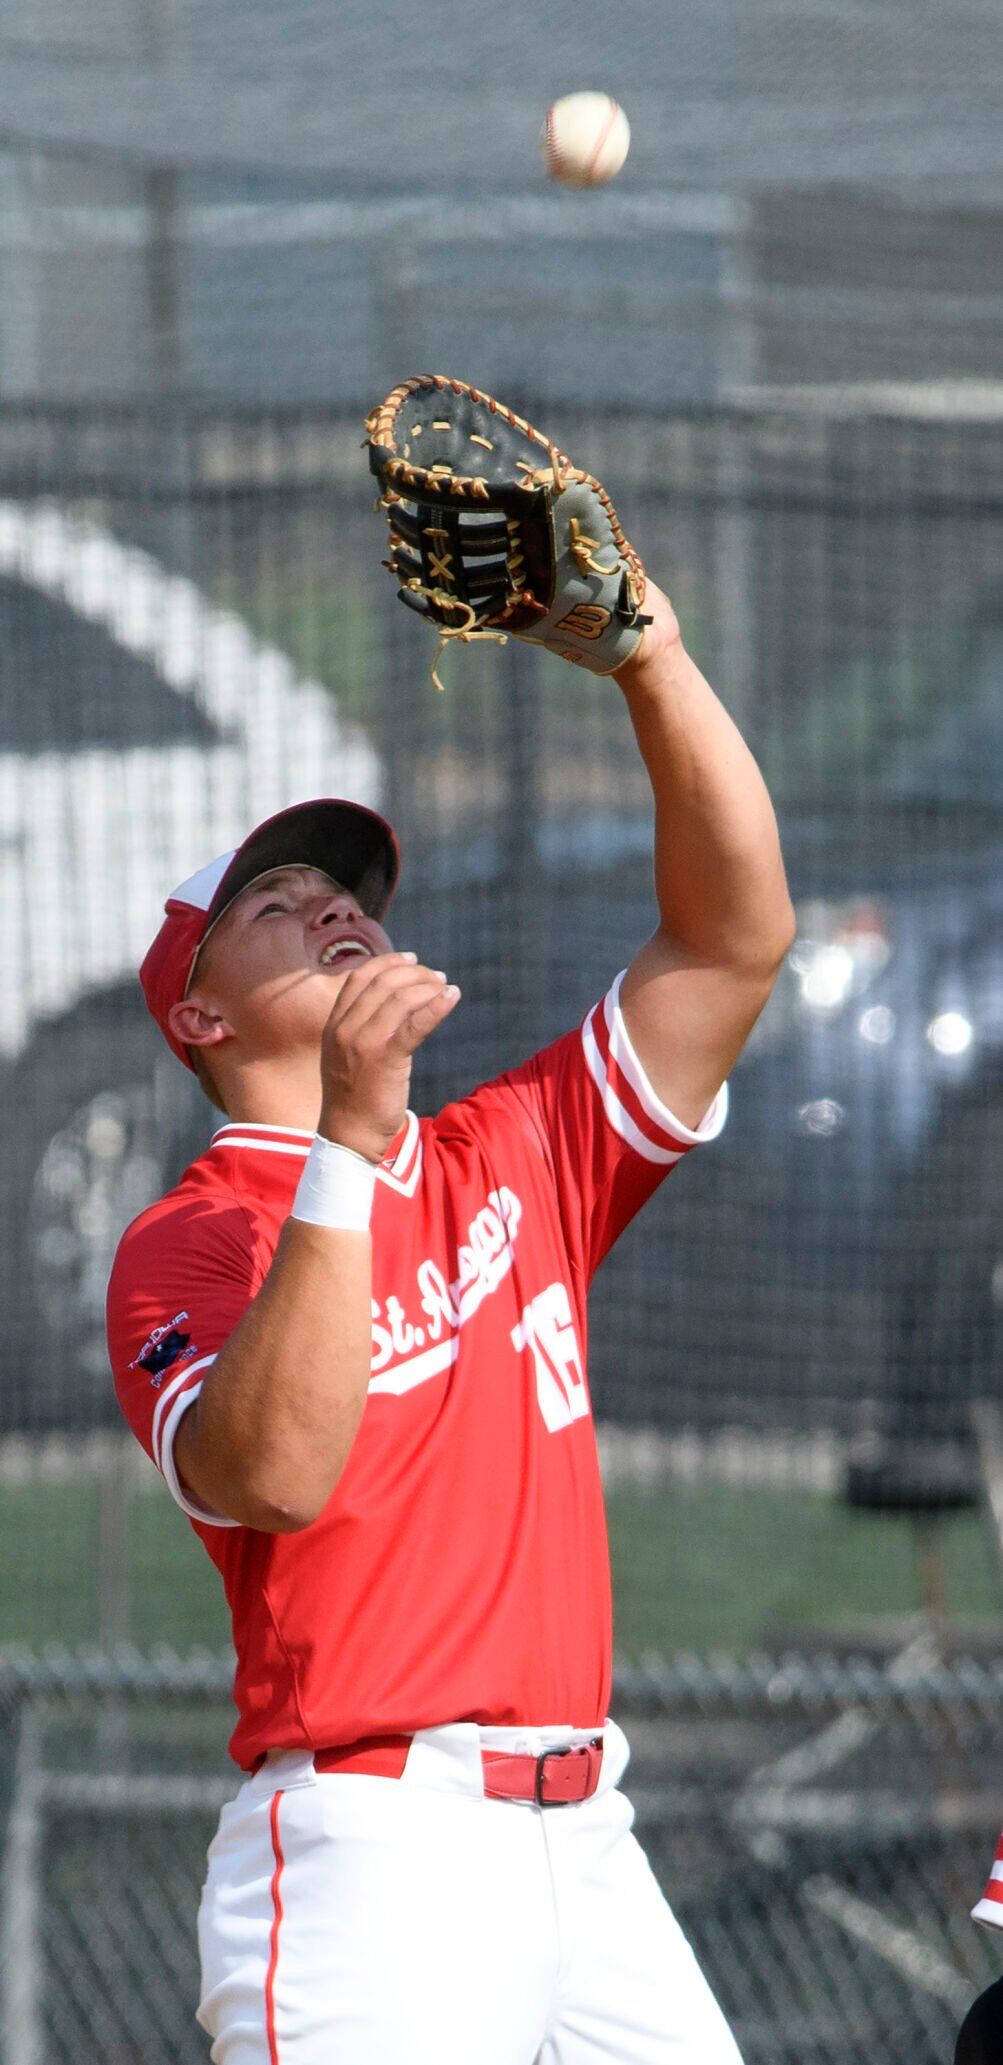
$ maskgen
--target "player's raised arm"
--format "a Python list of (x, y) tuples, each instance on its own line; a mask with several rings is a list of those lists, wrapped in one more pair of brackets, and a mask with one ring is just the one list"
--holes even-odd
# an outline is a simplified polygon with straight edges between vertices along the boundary
[(660, 926), (628, 967), (619, 997), (627, 1028), (652, 1088), (684, 1125), (697, 1126), (737, 1057), (769, 995), (795, 931), (774, 811), (760, 769), (729, 715), (683, 646), (676, 615), (666, 597), (648, 581), (644, 607), (651, 617), (636, 652), (616, 673), (652, 784), (655, 802), (654, 866)]
[(625, 696), (656, 798), (655, 872), (660, 921), (657, 933), (631, 964), (619, 995), (624, 1022), (649, 1087), (684, 1127), (699, 1125), (763, 1007), (794, 932), (774, 814), (759, 769), (732, 722), (683, 647), (672, 606), (647, 578), (606, 490), (535, 427), (480, 391), (445, 376), (419, 376), (401, 383), (368, 418), (370, 453), (390, 531), (389, 567), (404, 602), (434, 622), (442, 643), (513, 633), (600, 675), (614, 674)]

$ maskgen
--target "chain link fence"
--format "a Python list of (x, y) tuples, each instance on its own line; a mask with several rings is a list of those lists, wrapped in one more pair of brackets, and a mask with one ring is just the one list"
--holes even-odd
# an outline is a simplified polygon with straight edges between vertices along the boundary
[[(433, 644), (393, 601), (360, 447), (362, 415), (404, 373), (445, 369), (515, 403), (596, 472), (769, 777), (800, 921), (797, 944), (735, 1075), (727, 1136), (668, 1185), (602, 1269), (593, 1298), (591, 1359), (615, 1565), (619, 1683), (641, 1834), (753, 2065), (937, 2065), (999, 1953), (967, 1920), (998, 1830), (1003, 1448), (998, 1427), (1003, 1271), (997, 1192), (1003, 1137), (1003, 130), (994, 0), (796, 0), (631, 0), (603, 24), (602, 77), (580, 76), (581, 13), (564, 0), (457, 27), (451, 0), (412, 10), (272, 0), (0, 0), (0, 1050), (5, 1378), (0, 1394), (0, 2017), (9, 2065), (181, 2065), (204, 2055), (194, 2026), (194, 1911), (208, 1833), (227, 1792), (225, 1627), (210, 1568), (116, 1419), (102, 1335), (105, 1277), (121, 1227), (201, 1149), (216, 1119), (146, 1022), (134, 974), (168, 889), (274, 808), (327, 788), (386, 808), (405, 848), (394, 934), (461, 981), (464, 1004), (420, 1061), (415, 1101), (429, 1111), (575, 1022), (652, 926), (649, 793), (616, 694), (516, 645), (449, 654), (442, 697), (424, 676)], [(535, 134), (548, 99), (596, 83), (618, 95), (634, 126), (627, 168), (601, 195), (556, 192), (539, 175)]]
[[(94, 1427), (115, 1420), (103, 1349), (103, 1287), (118, 1231), (208, 1137), (210, 1111), (160, 1051), (133, 978), (166, 890), (268, 811), (316, 786), (381, 800), (400, 830), (406, 860), (394, 929), (462, 981), (464, 1006), (422, 1060), (416, 1096), (428, 1110), (574, 1023), (653, 926), (648, 789), (616, 696), (519, 647), (449, 654), (442, 697), (427, 682), (433, 644), (392, 601), (352, 414), (61, 410), (9, 410), (0, 426), (0, 866), (2, 870), (0, 1058), (9, 1116), (4, 1174), (12, 1235), (1, 1264), (12, 1363), (0, 1415), (9, 1433)], [(915, 393), (875, 400), (845, 391), (665, 413), (550, 411), (554, 431), (615, 486), (624, 521), (676, 598), (690, 645), (729, 700), (765, 769), (779, 812), (801, 937), (737, 1070), (730, 1138), (672, 1182), (614, 1255), (595, 1289), (593, 1367), (601, 1412), (611, 1419), (677, 1432), (735, 1427), (856, 1439), (862, 1454), (897, 1443), (901, 1471), (959, 1498), (976, 1489), (971, 1406), (997, 1390), (1003, 1274), (993, 1194), (1003, 1099), (1003, 804), (999, 670), (1003, 660), (1003, 403), (961, 392), (933, 414)], [(630, 1365), (619, 1348), (622, 1311), (631, 1311)]]
[[(671, 1183), (600, 1273), (593, 1300), (592, 1372), (603, 1445), (616, 1584), (621, 1710), (635, 1744), (633, 1782), (643, 1839), (753, 2063), (945, 2057), (951, 2029), (993, 1965), (993, 1947), (968, 1924), (999, 1820), (993, 1754), (1002, 1586), (995, 1535), (982, 1516), (1003, 1482), (983, 1415), (999, 1393), (1000, 1264), (995, 1206), (1003, 983), (999, 700), (1003, 420), (992, 393), (942, 395), (776, 394), (669, 412), (551, 410), (547, 426), (614, 484), (624, 522), (677, 599), (691, 645), (736, 710), (777, 796), (800, 938), (735, 1078), (730, 1139)], [(269, 809), (315, 785), (381, 800), (400, 828), (406, 860), (394, 927), (462, 981), (464, 1009), (423, 1058), (415, 1100), (429, 1110), (573, 1022), (652, 925), (649, 799), (615, 698), (518, 649), (450, 655), (441, 698), (423, 676), (427, 651), (381, 575), (355, 413), (30, 407), (0, 420), (0, 804), (2, 808), (7, 1374), (0, 1411), (1, 1644), (96, 1644), (95, 1663), (9, 1670), (4, 2007), (11, 2065), (68, 2058), (103, 2065), (197, 2058), (193, 1918), (207, 1835), (232, 1780), (221, 1767), (225, 1672), (198, 1665), (115, 1666), (115, 1644), (219, 1647), (226, 1635), (211, 1575), (139, 1454), (119, 1435), (102, 1340), (104, 1279), (121, 1226), (198, 1152), (216, 1120), (147, 1026), (133, 975), (166, 888)], [(673, 1667), (652, 1660), (712, 1649), (792, 1655), (782, 1666)]]
[[(677, 598), (694, 649), (731, 697), (778, 798), (800, 939), (735, 1079), (731, 1142), (684, 1171), (622, 1243), (595, 1286), (592, 1365), (607, 1460), (621, 1646), (631, 1656), (792, 1638), (808, 1657), (857, 1630), (883, 1659), (905, 1653), (922, 1614), (997, 1641), (1002, 1587), (976, 1505), (984, 1479), (973, 1413), (999, 1388), (1000, 1271), (994, 1196), (1000, 1069), (999, 535), (1003, 438), (995, 409), (964, 395), (931, 420), (915, 403), (788, 396), (665, 416), (553, 413), (555, 431), (616, 484), (623, 518)], [(423, 680), (424, 648), (383, 587), (353, 416), (24, 409), (0, 425), (0, 611), (4, 612), (3, 871), (7, 1377), (0, 1462), (6, 1640), (220, 1639), (218, 1612), (173, 1511), (134, 1489), (122, 1463), (103, 1345), (103, 1285), (119, 1229), (204, 1143), (214, 1119), (145, 1025), (133, 973), (167, 885), (309, 779), (383, 801), (400, 827), (407, 859), (395, 927), (462, 980), (465, 1007), (421, 1069), (416, 1101), (428, 1110), (574, 1021), (652, 924), (649, 805), (620, 712), (610, 695), (516, 652), (452, 655), (442, 698)], [(874, 1702), (874, 1673), (818, 1717), (736, 1712), (726, 1672), (707, 1680), (699, 1716), (677, 1705), (633, 1719), (641, 1832), (753, 2060), (936, 2058), (993, 1953), (965, 1933), (995, 1824), (989, 1711), (952, 1706), (931, 1796), (936, 1730), (920, 1706), (894, 1724)], [(71, 2055), (105, 2065), (196, 2057), (192, 1920), (204, 1844), (221, 1791), (219, 1698), (164, 1729), (159, 1692), (125, 1711), (80, 1689), (23, 1705), (11, 1740), (5, 2004), (15, 2065)], [(819, 1736), (821, 1780), (792, 1788), (749, 1778)]]
[[(837, 1655), (760, 1657), (744, 1665), (687, 1661), (620, 1671), (616, 1707), (634, 1746), (629, 1784), (640, 1838), (733, 2026), (747, 2065), (873, 2065), (876, 2058), (942, 2065), (967, 2004), (995, 1972), (992, 1944), (964, 1919), (987, 1866), (985, 1831), (996, 1813), (1001, 1666), (967, 1657), (942, 1662), (930, 1632), (914, 1635), (889, 1663)], [(221, 1767), (229, 1667), (206, 1656), (185, 1661), (104, 1650), (87, 1658), (9, 1656), (0, 1676), (4, 1868), (0, 1929), (4, 1974), (4, 2055), (9, 2065), (195, 2065), (208, 2053), (191, 2017), (198, 1986), (194, 1925), (206, 1845), (235, 1779)]]

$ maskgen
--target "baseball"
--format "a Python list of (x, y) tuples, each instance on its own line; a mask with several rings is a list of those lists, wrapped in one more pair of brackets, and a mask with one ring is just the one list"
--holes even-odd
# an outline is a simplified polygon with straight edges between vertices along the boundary
[(624, 112), (613, 98), (604, 93), (591, 91), (571, 94), (559, 99), (548, 109), (540, 139), (545, 164), (550, 177), (571, 187), (582, 188), (606, 183), (618, 173), (626, 159), (630, 142), (630, 127)]

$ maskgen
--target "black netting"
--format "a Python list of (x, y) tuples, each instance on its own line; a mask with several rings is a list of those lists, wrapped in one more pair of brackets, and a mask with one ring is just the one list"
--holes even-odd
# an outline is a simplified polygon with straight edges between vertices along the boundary
[[(383, 804), (406, 857), (392, 932), (462, 983), (463, 1005), (418, 1061), (414, 1101), (429, 1111), (576, 1021), (652, 927), (650, 794), (616, 690), (515, 644), (447, 653), (442, 697), (426, 677), (435, 642), (394, 602), (361, 442), (363, 413), (409, 371), (450, 371), (517, 405), (607, 483), (631, 540), (676, 601), (687, 642), (759, 756), (778, 807), (799, 938), (734, 1076), (728, 1132), (671, 1180), (601, 1271), (592, 1302), (592, 1372), (608, 1495), (622, 1680), (643, 1835), (754, 2065), (937, 2064), (994, 1954), (967, 1922), (995, 1841), (1003, 1437), (998, 1419), (1003, 1271), (997, 1192), (1003, 1129), (1003, 120), (995, 0), (629, 2), (606, 17), (583, 74), (581, 10), (562, 1), (488, 16), (309, 0), (0, 0), (0, 1281), (6, 1356), (0, 1396), (0, 1649), (90, 1644), (92, 1687), (3, 1696), (3, 2042), (12, 2065), (153, 2065), (203, 2056), (192, 2030), (194, 1900), (221, 1782), (222, 1703), (183, 1704), (173, 1664), (126, 1713), (97, 1684), (116, 1643), (217, 1646), (226, 1636), (213, 1574), (116, 1417), (102, 1336), (106, 1272), (121, 1228), (201, 1147), (216, 1118), (155, 1036), (134, 978), (167, 891), (275, 807), (326, 788)], [(616, 93), (633, 124), (632, 154), (614, 186), (574, 195), (543, 180), (535, 136), (549, 99), (592, 84)], [(697, 1689), (658, 1658), (783, 1650), (809, 1672), (793, 1703), (723, 1662)], [(979, 1659), (928, 1707), (887, 1710), (879, 1685), (914, 1670), (917, 1643)], [(832, 1645), (863, 1658), (864, 1679), (832, 1684)], [(165, 1813), (143, 1783), (158, 1771), (177, 1783)]]
[[(205, 1137), (208, 1115), (147, 1024), (133, 975), (166, 886), (236, 837), (264, 804), (302, 794), (304, 738), (319, 742), (307, 784), (380, 797), (400, 830), (406, 860), (392, 930), (462, 982), (463, 1009), (418, 1060), (416, 1102), (429, 1110), (575, 1022), (653, 924), (648, 786), (615, 691), (516, 646), (450, 653), (442, 697), (427, 682), (433, 641), (400, 610), (376, 561), (379, 539), (350, 416), (180, 416), (168, 440), (145, 415), (105, 419), (77, 409), (53, 422), (43, 411), (13, 412), (0, 434), (0, 472), (14, 475), (0, 513), (0, 574), (10, 636), (0, 677), (8, 821), (5, 1035), (8, 1098), (6, 1316), (13, 1356), (2, 1408), (9, 1431), (113, 1423), (101, 1338), (104, 1274), (120, 1227)], [(997, 670), (1003, 627), (997, 572), (1003, 509), (1003, 431), (993, 423), (842, 412), (805, 404), (597, 420), (564, 410), (549, 418), (568, 446), (615, 480), (623, 519), (672, 587), (692, 646), (713, 680), (736, 681), (736, 712), (763, 764), (778, 807), (801, 937), (734, 1077), (730, 1135), (671, 1182), (607, 1264), (595, 1289), (593, 1367), (602, 1414), (670, 1433), (737, 1426), (869, 1436), (887, 1422), (904, 1438), (969, 1445), (971, 1402), (995, 1391), (1000, 1287), (992, 1196), (999, 1103), (1001, 754)], [(183, 496), (157, 466), (169, 456), (189, 483)]]

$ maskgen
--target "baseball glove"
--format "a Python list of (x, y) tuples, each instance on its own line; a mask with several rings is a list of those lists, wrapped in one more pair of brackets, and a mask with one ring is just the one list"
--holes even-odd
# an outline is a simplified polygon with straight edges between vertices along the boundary
[[(440, 654), (449, 641), (512, 634), (547, 647), (598, 674), (609, 674), (628, 660), (642, 636), (645, 575), (639, 556), (625, 538), (610, 497), (595, 478), (575, 465), (551, 441), (509, 409), (462, 381), (427, 374), (408, 379), (393, 390), (365, 421), (371, 463), (389, 525), (390, 555), (385, 563), (398, 582), (400, 599), (432, 622), (440, 633)], [(434, 663), (431, 678), (441, 687)]]

